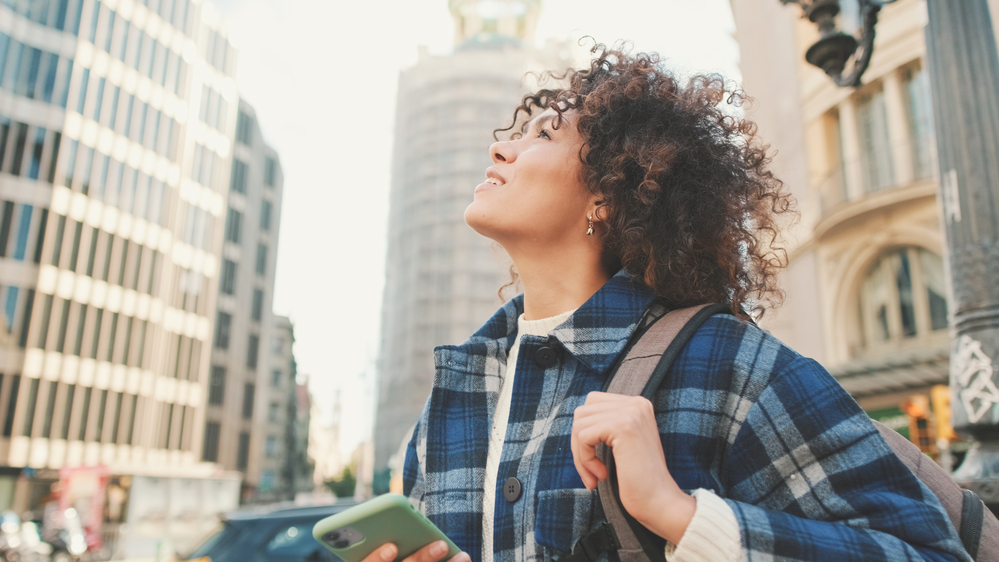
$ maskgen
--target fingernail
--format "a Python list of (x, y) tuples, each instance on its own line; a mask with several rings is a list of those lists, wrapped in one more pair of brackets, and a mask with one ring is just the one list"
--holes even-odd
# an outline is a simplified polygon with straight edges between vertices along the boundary
[(382, 548), (380, 555), (383, 560), (389, 562), (395, 559), (397, 551), (395, 545), (389, 544)]
[(430, 554), (436, 557), (442, 557), (447, 551), (447, 544), (443, 541), (436, 541), (431, 547)]

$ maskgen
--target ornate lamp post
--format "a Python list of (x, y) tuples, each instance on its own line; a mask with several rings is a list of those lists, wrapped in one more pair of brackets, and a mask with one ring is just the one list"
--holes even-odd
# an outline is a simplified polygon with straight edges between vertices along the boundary
[[(836, 26), (836, 18), (841, 9), (839, 0), (780, 0), (785, 4), (796, 4), (801, 6), (807, 18), (818, 26), (821, 38), (806, 51), (806, 61), (820, 68), (829, 75), (839, 87), (858, 87), (861, 82), (861, 77), (868, 67), (872, 52), (878, 13), (883, 5), (895, 0), (856, 0), (862, 27), (860, 39), (838, 30)], [(843, 74), (849, 59), (853, 59), (852, 69), (847, 75)]]
[[(999, 358), (999, 212), (999, 95), (999, 56), (987, 0), (926, 0), (928, 19), (926, 39), (940, 175), (940, 201), (946, 241), (946, 259), (952, 296), (950, 379), (953, 425), (957, 430), (974, 436), (979, 441), (953, 476), (962, 486), (974, 490), (994, 512), (999, 512), (999, 370), (992, 361)], [(860, 40), (835, 30), (835, 19), (840, 9), (838, 0), (780, 0), (801, 5), (807, 17), (818, 25), (822, 38), (806, 52), (806, 61), (823, 69), (839, 86), (858, 86), (872, 54), (877, 13), (884, 2), (876, 0), (858, 0), (864, 28)], [(847, 76), (841, 75), (848, 60), (853, 58), (853, 69)]]

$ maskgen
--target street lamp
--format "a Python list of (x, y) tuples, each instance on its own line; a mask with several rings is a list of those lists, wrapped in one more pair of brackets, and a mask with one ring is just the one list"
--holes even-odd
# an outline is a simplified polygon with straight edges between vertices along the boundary
[[(862, 26), (860, 38), (837, 29), (836, 17), (840, 14), (841, 8), (839, 0), (780, 0), (785, 4), (796, 4), (801, 6), (806, 17), (818, 26), (821, 38), (807, 50), (805, 58), (807, 62), (822, 69), (839, 87), (858, 87), (861, 83), (861, 77), (869, 65), (872, 53), (878, 13), (883, 5), (895, 0), (850, 0), (856, 2)], [(848, 75), (843, 74), (847, 64), (853, 58), (852, 68)]]

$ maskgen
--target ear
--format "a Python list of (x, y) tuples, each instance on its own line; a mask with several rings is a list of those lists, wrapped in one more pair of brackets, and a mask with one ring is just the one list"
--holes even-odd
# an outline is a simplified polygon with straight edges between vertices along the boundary
[(592, 201), (590, 214), (591, 213), (594, 221), (603, 222), (608, 219), (609, 212), (609, 208), (605, 201), (602, 200)]

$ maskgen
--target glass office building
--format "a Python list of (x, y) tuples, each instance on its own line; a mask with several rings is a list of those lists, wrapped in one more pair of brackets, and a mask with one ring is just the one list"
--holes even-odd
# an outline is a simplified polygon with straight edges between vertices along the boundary
[(58, 468), (103, 465), (113, 474), (199, 475), (213, 468), (201, 460), (210, 351), (237, 108), (234, 75), (236, 52), (212, 7), (190, 0), (0, 0), (0, 463), (0, 508), (25, 508), (36, 493), (15, 493), (13, 474), (31, 466), (42, 485)]

